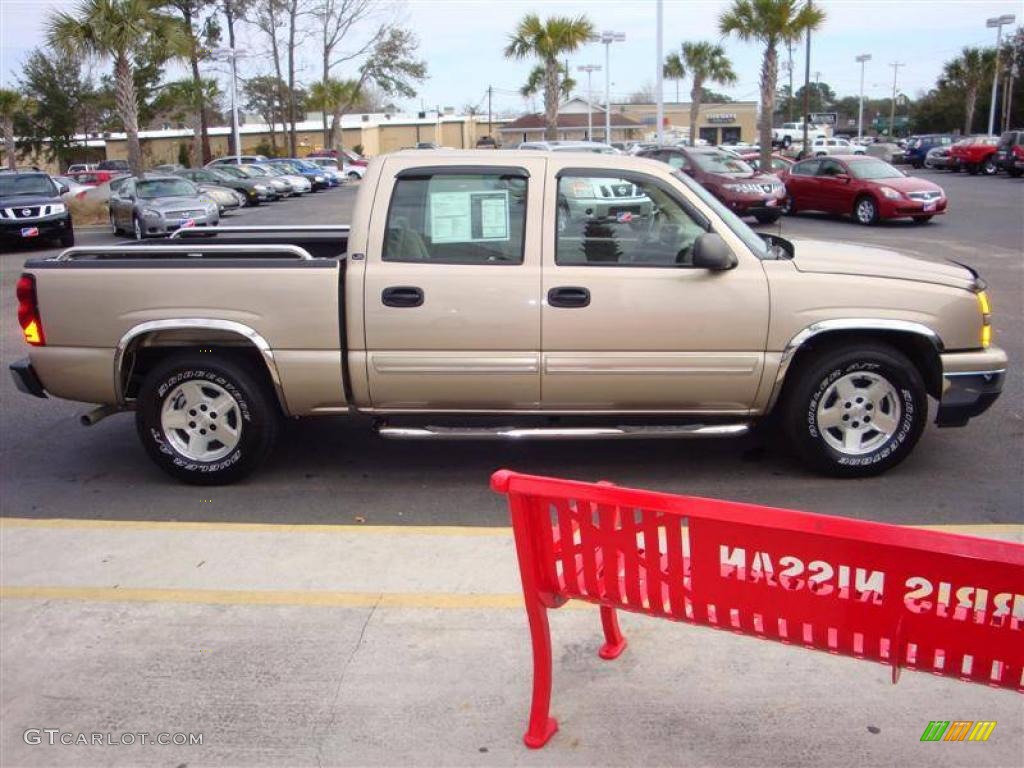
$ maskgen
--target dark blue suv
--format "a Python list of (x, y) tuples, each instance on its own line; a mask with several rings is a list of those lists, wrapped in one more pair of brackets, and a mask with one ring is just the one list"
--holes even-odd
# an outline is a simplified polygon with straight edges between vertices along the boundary
[(949, 134), (930, 134), (913, 136), (907, 143), (905, 153), (905, 161), (918, 169), (923, 167), (928, 151), (936, 147), (943, 147), (950, 146), (959, 138)]

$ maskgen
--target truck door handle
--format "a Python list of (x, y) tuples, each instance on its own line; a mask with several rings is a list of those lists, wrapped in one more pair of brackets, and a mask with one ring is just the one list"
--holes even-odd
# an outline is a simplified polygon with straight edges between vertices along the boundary
[(386, 288), (382, 291), (381, 298), (383, 304), (390, 307), (407, 308), (421, 306), (424, 302), (424, 295), (423, 290), (417, 287), (409, 286), (395, 286)]
[(550, 289), (547, 296), (548, 304), (553, 307), (570, 308), (578, 308), (587, 307), (590, 303), (590, 293), (588, 289), (583, 287), (567, 286), (565, 287), (558, 287)]

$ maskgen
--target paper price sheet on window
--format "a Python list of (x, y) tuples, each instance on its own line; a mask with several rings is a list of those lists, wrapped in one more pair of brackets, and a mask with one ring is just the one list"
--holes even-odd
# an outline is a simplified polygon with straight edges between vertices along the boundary
[(430, 193), (429, 200), (430, 233), (433, 244), (451, 243), (509, 241), (509, 196), (507, 190), (477, 192), (467, 191)]

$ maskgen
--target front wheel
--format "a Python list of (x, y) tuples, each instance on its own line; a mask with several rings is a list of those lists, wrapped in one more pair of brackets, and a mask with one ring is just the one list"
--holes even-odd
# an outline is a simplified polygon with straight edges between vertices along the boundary
[(208, 354), (186, 352), (167, 359), (150, 372), (139, 391), (136, 424), (138, 434), (150, 458), (163, 470), (180, 481), (200, 485), (215, 485), (235, 482), (255, 470), (269, 455), (277, 435), (279, 414), (271, 392), (250, 367), (232, 359), (216, 358)]
[(858, 223), (865, 225), (873, 225), (878, 219), (878, 209), (877, 204), (873, 198), (866, 196), (857, 199), (854, 209), (854, 216)]
[(797, 211), (795, 204), (791, 196), (787, 195), (780, 203), (780, 207), (781, 213), (788, 216), (791, 215), (795, 215)]
[(983, 161), (981, 168), (981, 172), (985, 175), (989, 176), (997, 174), (999, 169), (993, 158), (989, 157)]
[(907, 457), (923, 432), (927, 417), (927, 394), (920, 374), (910, 360), (897, 350), (886, 345), (866, 343), (862, 346), (844, 348), (822, 354), (789, 374), (798, 377), (787, 391), (783, 409), (783, 425), (790, 445), (805, 462), (822, 472), (841, 477), (860, 477), (878, 474), (891, 468)]
[(144, 239), (145, 235), (141, 221), (136, 214), (133, 218), (133, 235), (135, 240), (140, 241)]

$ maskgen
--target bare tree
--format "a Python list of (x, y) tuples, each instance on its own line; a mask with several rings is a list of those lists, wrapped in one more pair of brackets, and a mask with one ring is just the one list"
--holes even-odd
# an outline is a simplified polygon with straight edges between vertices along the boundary
[[(269, 51), (274, 70), (274, 78), (277, 83), (284, 82), (281, 64), (280, 50), (281, 46), (278, 36), (278, 31), (283, 19), (283, 0), (257, 0), (252, 18), (252, 22), (265, 36), (269, 45)], [(269, 110), (271, 115), (280, 115), (284, 112), (280, 89), (271, 89), (268, 95), (271, 100), (272, 109)], [(271, 125), (271, 135), (273, 136), (275, 128)]]

